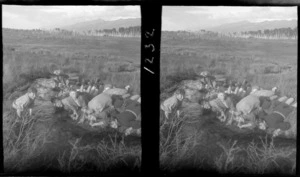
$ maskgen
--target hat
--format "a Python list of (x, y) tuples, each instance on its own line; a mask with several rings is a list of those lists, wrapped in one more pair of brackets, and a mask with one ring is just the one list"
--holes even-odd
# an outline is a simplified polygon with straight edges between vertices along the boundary
[(56, 75), (60, 75), (62, 71), (60, 70), (55, 70), (53, 73)]
[(259, 90), (259, 86), (256, 86), (256, 85), (252, 87), (252, 92), (255, 91)]
[(28, 90), (28, 92), (37, 93), (37, 89), (33, 87), (30, 87)]
[(105, 84), (104, 87), (104, 89), (108, 89), (112, 88), (112, 85), (110, 84)]
[(279, 89), (275, 86), (275, 87), (272, 88), (272, 91), (275, 92)]
[(181, 94), (182, 95), (185, 93), (183, 89), (179, 89), (175, 91), (174, 94), (175, 95)]
[(127, 90), (129, 90), (130, 86), (131, 85), (128, 85), (124, 88)]
[(204, 71), (200, 73), (200, 75), (206, 77), (204, 76), (208, 76), (208, 72), (206, 71)]

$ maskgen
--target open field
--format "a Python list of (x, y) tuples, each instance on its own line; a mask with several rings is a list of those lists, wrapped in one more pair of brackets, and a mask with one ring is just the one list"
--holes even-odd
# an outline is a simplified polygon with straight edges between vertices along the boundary
[(109, 83), (119, 87), (124, 87), (129, 84), (132, 88), (131, 92), (139, 95), (140, 89), (140, 38), (97, 37), (81, 36), (72, 36), (37, 32), (2, 29), (3, 33), (3, 126), (4, 161), (5, 172), (14, 173), (24, 173), (29, 172), (42, 174), (51, 172), (66, 173), (81, 172), (85, 174), (89, 172), (118, 173), (139, 172), (141, 163), (141, 146), (139, 137), (129, 136), (125, 137), (114, 129), (100, 130), (87, 128), (74, 123), (65, 112), (56, 111), (49, 100), (37, 100), (32, 117), (27, 113), (19, 119), (11, 107), (12, 101), (24, 94), (33, 81), (38, 78), (46, 78), (56, 69), (61, 69), (67, 73), (77, 73), (81, 78), (90, 79), (99, 78), (105, 83)]
[(24, 82), (24, 76), (25, 79), (34, 77), (34, 73), (39, 72), (37, 75), (46, 74), (50, 71), (56, 68), (61, 68), (68, 72), (77, 72), (85, 78), (99, 78), (103, 80), (103, 82), (108, 82), (120, 87), (128, 83), (132, 85), (134, 92), (139, 92), (140, 86), (139, 62), (140, 56), (140, 47), (139, 49), (140, 42), (140, 38), (115, 38), (111, 37), (99, 38), (87, 36), (69, 36), (63, 37), (52, 35), (43, 37), (43, 34), (33, 34), (24, 32), (10, 31), (4, 29), (3, 32), (3, 59), (4, 79), (3, 77), (4, 89), (11, 90), (12, 82)]
[(176, 72), (179, 76), (184, 77), (183, 74), (192, 76), (196, 71), (207, 70), (212, 72), (212, 74), (225, 74), (230, 78), (237, 81), (241, 81), (245, 78), (249, 80), (252, 84), (257, 84), (262, 87), (268, 89), (274, 86), (278, 87), (284, 95), (289, 95), (297, 99), (297, 41), (293, 40), (274, 40), (252, 39), (221, 38), (203, 39), (200, 37), (188, 38), (188, 36), (182, 36), (164, 37), (164, 33), (162, 33), (161, 66), (161, 83), (167, 83), (165, 84), (161, 84), (161, 90), (171, 85), (170, 80), (166, 77), (172, 77)]
[[(225, 174), (278, 174), (291, 175), (296, 173), (296, 140), (280, 137), (272, 138), (264, 132), (258, 129), (250, 130), (241, 130), (233, 126), (226, 126), (221, 123), (212, 112), (203, 112), (198, 108), (191, 105), (189, 110), (178, 117), (174, 115), (169, 119), (173, 120), (171, 124), (161, 128), (160, 155), (161, 168), (164, 173), (173, 173), (178, 174), (181, 170), (202, 171)], [(246, 78), (252, 84), (256, 84), (266, 89), (270, 89), (276, 85), (282, 94), (297, 99), (297, 41), (291, 40), (242, 39), (225, 37), (223, 38), (214, 37), (210, 38), (205, 38), (186, 35), (167, 34), (163, 32), (162, 37), (161, 62), (161, 76), (160, 80), (161, 96), (161, 101), (172, 95), (178, 84), (183, 80), (195, 78), (196, 74), (202, 71), (210, 71), (213, 75), (218, 74), (225, 74), (227, 78), (237, 81), (241, 81)], [(296, 109), (288, 118), (296, 121)]]

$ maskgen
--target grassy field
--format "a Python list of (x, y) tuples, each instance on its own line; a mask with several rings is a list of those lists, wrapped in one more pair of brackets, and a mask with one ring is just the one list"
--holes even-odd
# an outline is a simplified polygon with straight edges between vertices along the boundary
[(96, 78), (100, 78), (104, 82), (113, 84), (119, 87), (131, 84), (134, 92), (139, 92), (140, 86), (140, 75), (139, 71), (140, 63), (140, 38), (125, 38), (101, 37), (97, 38), (88, 36), (68, 37), (45, 37), (37, 35), (27, 34), (30, 37), (26, 37), (26, 33), (20, 36), (16, 31), (3, 30), (3, 63), (4, 75), (3, 80), (4, 86), (4, 90), (11, 90), (12, 85), (15, 85), (40, 75), (45, 75), (57, 68), (61, 68), (67, 72), (78, 72), (82, 77), (91, 79)]
[(257, 84), (266, 89), (276, 86), (281, 90), (282, 94), (289, 95), (297, 99), (297, 41), (293, 40), (273, 40), (251, 39), (219, 38), (207, 39), (202, 39), (201, 37), (189, 39), (188, 37), (184, 38), (178, 37), (173, 38), (162, 35), (161, 64), (161, 83), (167, 83), (160, 85), (162, 89), (166, 88), (172, 84), (168, 77), (170, 78), (179, 72), (182, 78), (183, 73), (189, 77), (195, 73), (202, 70), (206, 70), (210, 71), (214, 74), (225, 74), (234, 80), (239, 81), (246, 79), (252, 83)]
[(37, 101), (31, 117), (27, 113), (18, 119), (15, 112), (11, 107), (12, 101), (23, 94), (35, 79), (47, 77), (56, 69), (61, 69), (65, 72), (78, 73), (79, 77), (91, 79), (99, 78), (105, 83), (111, 83), (118, 87), (124, 87), (130, 83), (133, 93), (140, 93), (140, 38), (93, 37), (85, 36), (65, 36), (34, 33), (27, 31), (20, 31), (3, 29), (3, 127), (4, 163), (5, 173), (36, 173), (40, 174), (52, 172), (63, 173), (84, 173), (91, 172), (116, 173), (139, 172), (141, 163), (141, 149), (140, 138), (131, 136), (125, 137), (120, 133), (112, 129), (92, 131), (76, 124), (63, 112), (57, 112), (49, 101)]
[[(190, 108), (179, 117), (173, 116), (171, 125), (161, 127), (160, 154), (160, 158), (161, 168), (164, 173), (177, 173), (182, 170), (199, 171), (206, 171), (221, 174), (274, 174), (291, 175), (296, 173), (296, 140), (279, 137), (277, 138), (272, 138), (264, 132), (257, 129), (248, 131), (239, 129), (232, 126), (226, 126), (219, 122), (213, 113), (209, 112), (204, 113), (196, 106), (190, 105)], [(165, 99), (172, 94), (177, 85), (183, 80), (188, 79), (192, 79), (201, 71), (207, 70), (214, 74), (225, 74), (227, 78), (237, 81), (241, 81), (246, 78), (252, 84), (256, 84), (267, 89), (277, 86), (283, 95), (290, 96), (297, 99), (297, 41), (291, 40), (274, 40), (223, 38), (207, 38), (162, 34), (161, 65), (161, 79), (160, 83), (161, 93), (161, 101)], [(288, 117), (296, 123), (296, 110)]]

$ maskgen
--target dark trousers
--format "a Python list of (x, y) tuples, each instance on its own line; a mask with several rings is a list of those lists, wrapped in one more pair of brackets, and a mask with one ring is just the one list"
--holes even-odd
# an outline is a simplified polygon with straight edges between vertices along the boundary
[(127, 127), (133, 127), (131, 128), (136, 129), (141, 128), (141, 121), (136, 120), (136, 117), (130, 112), (127, 111), (123, 112), (121, 114), (117, 115), (117, 119), (120, 125), (120, 126)]

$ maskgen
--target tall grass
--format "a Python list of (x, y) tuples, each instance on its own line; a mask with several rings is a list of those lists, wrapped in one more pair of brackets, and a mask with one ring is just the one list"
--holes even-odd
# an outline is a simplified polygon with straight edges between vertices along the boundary
[(160, 158), (161, 170), (172, 171), (184, 163), (186, 165), (190, 165), (194, 155), (196, 153), (190, 150), (198, 144), (198, 139), (202, 136), (194, 132), (187, 135), (183, 133), (187, 132), (182, 128), (184, 128), (183, 124), (188, 120), (187, 117), (178, 116), (170, 117), (170, 120), (166, 120), (167, 122), (160, 127)]
[(65, 151), (58, 157), (59, 169), (65, 173), (89, 171), (97, 171), (102, 172), (109, 171), (113, 171), (116, 167), (127, 168), (128, 171), (139, 171), (141, 166), (141, 149), (138, 147), (128, 147), (123, 143), (118, 143), (115, 139), (111, 137), (111, 142), (105, 142), (103, 141), (93, 145), (80, 145), (80, 139), (76, 139), (75, 141), (70, 141), (71, 149), (69, 153)]
[(130, 82), (133, 92), (139, 92), (140, 85), (139, 60), (140, 50), (135, 46), (139, 46), (140, 40), (134, 39), (104, 38), (92, 38), (88, 36), (78, 38), (74, 36), (70, 39), (59, 36), (55, 36), (41, 40), (43, 38), (42, 33), (37, 36), (29, 33), (30, 38), (23, 37), (22, 31), (14, 30), (4, 30), (3, 38), (4, 42), (3, 55), (3, 64), (4, 68), (3, 79), (4, 88), (11, 90), (12, 86), (17, 87), (26, 84), (27, 81), (33, 80), (37, 77), (46, 77), (56, 69), (61, 69), (67, 73), (74, 72), (86, 79), (93, 79), (98, 78), (105, 82), (111, 82), (120, 87), (124, 87)]
[(4, 51), (4, 78), (3, 76), (4, 91), (10, 91), (29, 82), (31, 82), (38, 78), (47, 77), (52, 73), (54, 69), (61, 69), (67, 73), (73, 72), (77, 72), (80, 77), (87, 79), (95, 79), (97, 78), (101, 80), (105, 83), (110, 83), (118, 87), (124, 87), (129, 84), (133, 92), (138, 93), (140, 92), (140, 73), (138, 69), (121, 60), (118, 62), (125, 63), (125, 65), (116, 65), (117, 68), (115, 72), (106, 71), (105, 62), (101, 60), (88, 61), (92, 59), (86, 58), (83, 64), (75, 60), (70, 60), (66, 63), (61, 63), (62, 58), (61, 60), (57, 59), (52, 60), (47, 58), (41, 59), (37, 57), (32, 57), (32, 54), (25, 53), (21, 55), (17, 52), (12, 52)]
[(4, 158), (4, 168), (6, 172), (18, 172), (22, 171), (30, 166), (32, 160), (38, 157), (43, 151), (43, 149), (48, 142), (49, 144), (49, 131), (48, 129), (38, 132), (35, 131), (35, 126), (37, 121), (35, 117), (30, 115), (26, 113), (19, 118), (15, 114), (12, 110), (9, 112), (5, 112), (3, 118), (3, 136)]
[[(237, 141), (234, 141), (231, 146), (219, 144), (222, 148), (224, 152), (220, 154), (220, 156), (215, 159), (215, 166), (217, 170), (223, 173), (227, 173), (246, 172), (253, 174), (277, 174), (275, 173), (290, 175), (295, 174), (296, 156), (296, 147), (281, 148), (283, 147), (275, 147), (273, 138), (269, 143), (266, 138), (265, 140), (261, 139), (260, 145), (251, 142), (248, 146), (244, 147), (240, 147), (236, 145)], [(241, 157), (241, 154), (245, 154)]]
[[(39, 106), (33, 111), (33, 115), (29, 116), (29, 112), (25, 112), (19, 119), (14, 110), (8, 108), (8, 105), (5, 106), (5, 110), (3, 116), (3, 136), (4, 158), (4, 171), (7, 173), (20, 173), (41, 168), (49, 168), (58, 172), (66, 173), (83, 172), (116, 172), (117, 169), (121, 169), (124, 171), (132, 171), (139, 172), (141, 165), (141, 145), (131, 146), (126, 145), (124, 141), (124, 136), (120, 144), (118, 134), (114, 134), (114, 136), (107, 134), (107, 136), (110, 136), (110, 141), (103, 140), (99, 142), (86, 142), (83, 146), (80, 138), (69, 137), (66, 141), (68, 141), (69, 145), (62, 147), (56, 145), (59, 144), (66, 144), (67, 142), (59, 142), (52, 128), (56, 129), (57, 128), (52, 126), (54, 119), (53, 114), (54, 110), (51, 110), (51, 105), (44, 104)], [(50, 153), (52, 146), (57, 146), (57, 151), (60, 155), (51, 155), (54, 161), (45, 154)]]
[(249, 142), (249, 144), (239, 144), (238, 140), (229, 140), (228, 142), (220, 141), (215, 142), (219, 150), (214, 152), (212, 156), (206, 154), (207, 149), (215, 150), (215, 148), (211, 147), (206, 142), (208, 134), (200, 130), (190, 131), (184, 131), (184, 126), (183, 122), (187, 120), (181, 117), (176, 119), (166, 126), (161, 127), (160, 144), (160, 159), (161, 169), (166, 172), (175, 172), (179, 170), (189, 169), (202, 170), (208, 170), (208, 168), (212, 169), (220, 173), (229, 174), (237, 173), (250, 174), (281, 174), (292, 175), (296, 173), (296, 147), (275, 147), (273, 138), (268, 143), (267, 135), (264, 140), (262, 137), (260, 143)]

